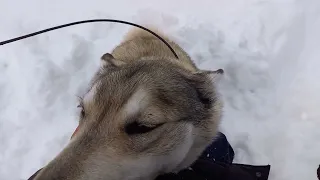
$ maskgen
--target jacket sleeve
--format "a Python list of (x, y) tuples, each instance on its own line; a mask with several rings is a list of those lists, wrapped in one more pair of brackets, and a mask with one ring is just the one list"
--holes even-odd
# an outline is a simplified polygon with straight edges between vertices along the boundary
[(239, 164), (225, 164), (216, 162), (216, 163), (209, 162), (203, 161), (198, 161), (193, 167), (194, 170), (201, 174), (206, 176), (208, 178), (206, 179), (231, 180), (268, 180), (270, 169), (270, 165), (260, 166), (247, 165)]

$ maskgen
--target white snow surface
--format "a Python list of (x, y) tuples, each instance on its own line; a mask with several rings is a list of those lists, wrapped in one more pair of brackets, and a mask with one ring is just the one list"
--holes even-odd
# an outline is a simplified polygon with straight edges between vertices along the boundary
[[(211, 69), (224, 68), (225, 74), (219, 85), (219, 90), (225, 102), (224, 116), (221, 131), (226, 134), (236, 153), (235, 162), (259, 165), (271, 164), (270, 180), (316, 180), (316, 170), (320, 162), (320, 0), (312, 0), (164, 0), (158, 1), (138, 0), (96, 1), (76, 0), (57, 0), (53, 1), (43, 0), (0, 0), (0, 41), (60, 24), (92, 18), (113, 18), (131, 21), (141, 24), (150, 23), (158, 26), (171, 35), (192, 57), (202, 69)], [(130, 27), (122, 24), (96, 23), (70, 27), (41, 35), (0, 47), (0, 180), (25, 180), (54, 157), (68, 142), (72, 133), (77, 125), (77, 95), (83, 91), (99, 64), (99, 58), (103, 53), (111, 51)]]

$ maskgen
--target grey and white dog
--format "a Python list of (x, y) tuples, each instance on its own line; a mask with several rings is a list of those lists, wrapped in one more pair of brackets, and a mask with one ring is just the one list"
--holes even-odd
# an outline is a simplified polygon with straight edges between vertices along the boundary
[(160, 174), (171, 172), (176, 172), (191, 165), (211, 142), (217, 134), (222, 112), (222, 103), (216, 90), (217, 79), (223, 75), (223, 70), (211, 71), (199, 70), (192, 61), (187, 53), (178, 45), (158, 31), (154, 30), (169, 42), (179, 57), (179, 59), (175, 58), (173, 54), (164, 43), (148, 32), (136, 28), (129, 31), (121, 44), (116, 47), (112, 52), (104, 54), (101, 59), (101, 66), (93, 78), (88, 91), (83, 97), (79, 105), (82, 109), (80, 115), (79, 129), (65, 149), (42, 169), (35, 179), (36, 180), (151, 180)]

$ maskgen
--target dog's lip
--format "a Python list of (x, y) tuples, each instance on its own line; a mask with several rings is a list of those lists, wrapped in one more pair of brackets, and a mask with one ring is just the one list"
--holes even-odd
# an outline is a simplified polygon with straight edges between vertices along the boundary
[(79, 124), (73, 133), (71, 137), (71, 140), (73, 138), (76, 133), (79, 129)]

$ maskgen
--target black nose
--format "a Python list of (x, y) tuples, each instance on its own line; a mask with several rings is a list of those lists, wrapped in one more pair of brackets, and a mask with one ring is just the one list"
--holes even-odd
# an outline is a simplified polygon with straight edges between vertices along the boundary
[(33, 180), (40, 171), (42, 168), (40, 169), (31, 176), (28, 180)]
[(219, 74), (223, 74), (224, 72), (224, 70), (222, 69), (218, 69), (216, 72)]

